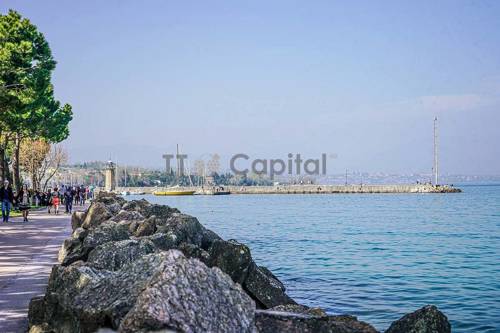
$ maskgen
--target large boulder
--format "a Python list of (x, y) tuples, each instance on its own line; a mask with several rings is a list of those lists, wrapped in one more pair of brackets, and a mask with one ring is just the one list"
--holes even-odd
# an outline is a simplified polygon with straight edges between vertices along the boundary
[(74, 230), (71, 237), (65, 240), (59, 251), (58, 255), (58, 259), (59, 263), (65, 262), (70, 263), (80, 260), (85, 259), (87, 253), (84, 253), (83, 248), (83, 241), (88, 234), (88, 230), (79, 227)]
[(222, 238), (217, 234), (211, 230), (205, 228), (202, 232), (202, 236), (201, 243), (200, 247), (206, 251), (208, 251), (212, 245), (216, 240), (222, 240)]
[(157, 216), (156, 225), (156, 231), (162, 233), (171, 234), (175, 238), (176, 244), (180, 244), (184, 242), (190, 243), (199, 246), (201, 245), (203, 237), (204, 228), (195, 217), (189, 215), (178, 213), (172, 213), (166, 220)]
[(248, 292), (261, 308), (267, 309), (281, 305), (296, 304), (296, 302), (286, 294), (284, 285), (266, 269), (258, 266), (254, 263), (252, 263), (249, 268), (248, 275), (243, 285), (244, 289)]
[(109, 242), (99, 246), (94, 249), (88, 254), (87, 265), (94, 268), (115, 271), (120, 269), (125, 265), (130, 263), (148, 254), (156, 252), (156, 247), (151, 241), (146, 239), (134, 240), (128, 240)]
[(167, 234), (163, 233), (156, 233), (150, 236), (145, 236), (141, 238), (146, 239), (148, 239), (160, 250), (166, 251), (172, 249), (174, 249), (178, 247), (177, 238), (174, 234), (170, 233)]
[(122, 206), (128, 202), (121, 196), (115, 193), (111, 192), (108, 192), (102, 191), (98, 193), (97, 194), (94, 199), (94, 202), (100, 202), (108, 206), (112, 206), (116, 204)]
[(98, 246), (108, 242), (119, 241), (129, 239), (128, 227), (115, 222), (107, 221), (102, 223), (97, 228), (87, 229), (79, 228), (75, 230), (72, 237), (65, 240), (61, 249), (59, 252), (59, 261), (64, 267), (80, 260), (86, 261), (89, 253)]
[(446, 316), (433, 305), (428, 305), (412, 313), (406, 315), (391, 324), (386, 333), (451, 333), (451, 326)]
[(72, 229), (73, 231), (80, 227), (82, 227), (82, 225), (85, 219), (86, 213), (87, 212), (81, 211), (74, 211), (71, 218), (71, 223)]
[(234, 240), (225, 241), (223, 240), (215, 240), (209, 250), (209, 266), (214, 266), (218, 267), (232, 278), (234, 282), (241, 284), (246, 291), (256, 302), (259, 308), (268, 309), (279, 305), (290, 304), (295, 304), (297, 303), (286, 294), (284, 285), (266, 268), (258, 267), (254, 262), (251, 256), (250, 249), (245, 245)]
[(139, 296), (134, 306), (125, 317), (119, 328), (119, 332), (139, 332), (154, 331), (167, 328), (185, 332), (253, 332), (255, 305), (248, 295), (224, 273), (217, 268), (209, 268), (196, 259), (188, 259), (176, 250), (168, 252), (161, 269), (151, 280)]
[(137, 211), (129, 211), (122, 209), (121, 210), (109, 220), (117, 222), (124, 221), (133, 221), (144, 220), (145, 218), (142, 214)]
[(147, 236), (154, 234), (156, 230), (156, 216), (152, 216), (143, 221), (137, 222), (137, 228), (135, 229), (134, 234), (136, 237), (140, 237)]
[(111, 218), (113, 215), (112, 213), (104, 203), (100, 202), (94, 202), (89, 208), (82, 224), (82, 227), (86, 229), (96, 227), (103, 222)]
[(147, 218), (152, 216), (156, 216), (159, 218), (165, 219), (169, 218), (172, 214), (176, 213), (180, 213), (178, 209), (174, 208), (164, 205), (151, 204), (147, 201), (143, 199), (139, 200), (135, 200), (125, 203), (122, 207), (122, 209), (128, 211), (134, 211), (138, 212)]
[(257, 332), (262, 333), (314, 333), (318, 332), (327, 333), (378, 333), (370, 324), (359, 321), (354, 316), (318, 316), (286, 312), (266, 310), (256, 310), (255, 323)]
[(210, 266), (210, 255), (208, 252), (197, 246), (189, 243), (182, 243), (177, 247), (186, 257), (191, 258), (195, 258), (199, 260), (209, 266)]
[(215, 240), (209, 250), (210, 260), (210, 266), (216, 266), (231, 277), (236, 283), (243, 284), (248, 275), (249, 268), (253, 261), (251, 256), (250, 249), (244, 244), (240, 243), (235, 240), (223, 241), (225, 240)]
[[(44, 299), (43, 305), (35, 303), (30, 306), (33, 313), (37, 312), (36, 308), (42, 308), (44, 312), (43, 315), (43, 323), (36, 323), (42, 327), (46, 327), (47, 325), (57, 332), (89, 332), (98, 328), (98, 323), (87, 323), (79, 317), (78, 313), (75, 309), (74, 304), (75, 300), (85, 289), (90, 288), (95, 284), (99, 284), (101, 280), (109, 276), (112, 272), (103, 271), (99, 271), (82, 265), (82, 262), (77, 262), (67, 267), (57, 265), (53, 267)], [(36, 320), (39, 321), (42, 316), (38, 315)]]

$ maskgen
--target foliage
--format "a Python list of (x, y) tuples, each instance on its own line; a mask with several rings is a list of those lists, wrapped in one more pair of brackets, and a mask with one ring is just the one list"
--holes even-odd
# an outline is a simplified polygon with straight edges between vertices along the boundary
[[(23, 144), (23, 140), (44, 140), (48, 143), (56, 143), (66, 139), (69, 134), (68, 125), (72, 118), (72, 111), (71, 106), (67, 104), (63, 105), (54, 98), (54, 89), (51, 83), (51, 75), (56, 65), (49, 46), (44, 36), (28, 19), (24, 18), (17, 12), (11, 10), (5, 15), (0, 15), (0, 140), (2, 144), (0, 148), (0, 164), (3, 176), (9, 176), (8, 166), (11, 159), (14, 182), (17, 188), (20, 184), (19, 171), (22, 147), (27, 148)], [(24, 165), (36, 165), (36, 160), (28, 163), (24, 160)]]

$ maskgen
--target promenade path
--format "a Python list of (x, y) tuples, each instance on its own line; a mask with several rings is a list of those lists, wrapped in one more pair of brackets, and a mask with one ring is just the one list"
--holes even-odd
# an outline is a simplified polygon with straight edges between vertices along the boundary
[(58, 251), (64, 239), (70, 236), (71, 231), (70, 215), (62, 213), (59, 215), (49, 214), (44, 210), (42, 211), (31, 211), (30, 216), (30, 222), (26, 223), (22, 222), (22, 217), (13, 218), (7, 223), (0, 222), (0, 332), (4, 333), (11, 332), (27, 332), (27, 315), (29, 302), (32, 297), (44, 295), (52, 265), (56, 264)]

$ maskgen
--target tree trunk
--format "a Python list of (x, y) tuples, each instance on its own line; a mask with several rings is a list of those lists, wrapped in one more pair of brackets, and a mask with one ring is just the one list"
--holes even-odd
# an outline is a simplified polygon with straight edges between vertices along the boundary
[(9, 137), (6, 135), (4, 139), (3, 138), (2, 143), (0, 146), (0, 163), (2, 180), (7, 180), (11, 183), (11, 176), (9, 168), (7, 152), (7, 149), (9, 141)]
[(18, 192), (21, 187), (21, 182), (20, 173), (19, 162), (20, 147), (21, 139), (19, 134), (16, 134), (15, 141), (14, 139), (13, 156), (12, 166), (13, 172), (13, 181), (14, 187)]

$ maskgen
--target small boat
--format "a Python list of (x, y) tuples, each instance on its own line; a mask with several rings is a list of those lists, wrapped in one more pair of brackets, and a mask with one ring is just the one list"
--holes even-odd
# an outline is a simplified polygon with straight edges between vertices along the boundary
[(193, 190), (187, 190), (183, 189), (179, 186), (174, 186), (169, 188), (168, 188), (164, 191), (157, 191), (153, 192), (154, 195), (159, 196), (169, 196), (188, 195), (192, 195), (197, 191)]
[(229, 195), (231, 191), (225, 190), (223, 186), (219, 186), (215, 188), (212, 194), (215, 195)]
[(130, 192), (130, 195), (145, 195), (146, 193), (142, 191), (134, 191)]
[(131, 194), (129, 191), (122, 191), (121, 194), (123, 196), (127, 196)]
[(230, 193), (230, 191), (217, 191), (212, 194), (214, 195), (229, 195)]

